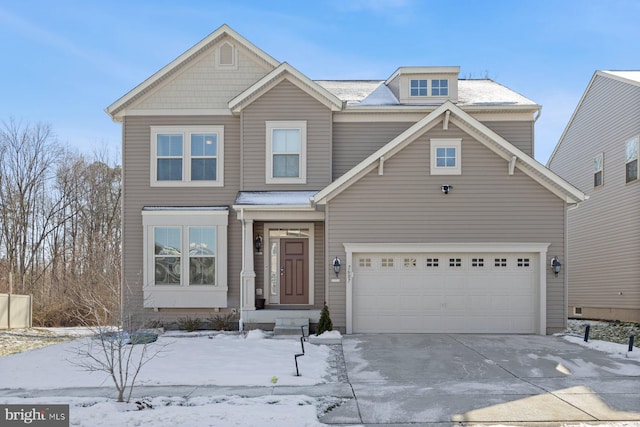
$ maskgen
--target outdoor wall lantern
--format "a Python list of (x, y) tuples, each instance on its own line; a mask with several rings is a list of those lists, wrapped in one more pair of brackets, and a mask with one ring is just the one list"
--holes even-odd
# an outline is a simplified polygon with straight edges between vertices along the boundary
[(256, 252), (261, 252), (263, 245), (263, 240), (262, 236), (258, 235), (257, 235), (254, 242)]
[(557, 256), (556, 256), (552, 258), (550, 263), (552, 271), (553, 271), (555, 276), (557, 277), (559, 272), (560, 272), (562, 264), (559, 261)]
[(341, 267), (341, 263), (340, 259), (336, 256), (333, 261), (333, 268), (336, 275), (336, 279), (338, 277)]
[(453, 186), (451, 185), (442, 185), (441, 188), (442, 193), (447, 194), (452, 190), (453, 190)]

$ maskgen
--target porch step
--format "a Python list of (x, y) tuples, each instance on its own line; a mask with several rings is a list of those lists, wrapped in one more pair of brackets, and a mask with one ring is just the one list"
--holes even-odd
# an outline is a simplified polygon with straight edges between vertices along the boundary
[(301, 335), (301, 327), (303, 327), (305, 336), (309, 336), (309, 318), (276, 318), (274, 329), (274, 335)]

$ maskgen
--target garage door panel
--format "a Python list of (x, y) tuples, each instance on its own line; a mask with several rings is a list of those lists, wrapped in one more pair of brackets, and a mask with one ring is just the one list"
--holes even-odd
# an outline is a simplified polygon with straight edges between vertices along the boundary
[(516, 255), (512, 254), (356, 254), (354, 258), (353, 297), (353, 332), (482, 333), (535, 333), (536, 306), (537, 259), (535, 254)]

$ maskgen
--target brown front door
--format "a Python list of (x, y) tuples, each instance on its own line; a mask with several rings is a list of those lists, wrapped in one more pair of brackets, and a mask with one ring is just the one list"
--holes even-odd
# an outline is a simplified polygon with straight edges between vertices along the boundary
[(308, 256), (308, 239), (281, 239), (280, 258), (280, 280), (281, 304), (309, 304), (309, 279)]

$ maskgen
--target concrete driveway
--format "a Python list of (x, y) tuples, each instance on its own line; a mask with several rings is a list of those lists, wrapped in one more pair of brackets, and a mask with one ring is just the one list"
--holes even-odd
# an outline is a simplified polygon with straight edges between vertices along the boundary
[(566, 423), (591, 423), (640, 421), (640, 362), (614, 358), (607, 354), (570, 343), (559, 337), (527, 335), (480, 335), (380, 334), (376, 335), (352, 335), (343, 337), (343, 348), (348, 377), (355, 397), (322, 418), (322, 422), (330, 424), (400, 425), (422, 423), (440, 423), (444, 425), (497, 424), (560, 425)]

